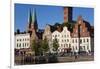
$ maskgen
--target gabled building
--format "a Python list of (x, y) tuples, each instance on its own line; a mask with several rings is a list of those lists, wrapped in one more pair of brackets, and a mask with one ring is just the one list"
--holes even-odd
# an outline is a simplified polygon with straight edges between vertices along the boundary
[(73, 31), (71, 34), (72, 39), (71, 44), (73, 53), (74, 52), (82, 52), (82, 51), (86, 52), (90, 52), (91, 50), (91, 38), (90, 29), (91, 27), (89, 23), (83, 20), (82, 16), (79, 16), (77, 20), (77, 22), (74, 26)]
[(51, 26), (50, 25), (46, 25), (45, 29), (43, 33), (43, 37), (42, 35), (43, 41), (45, 38), (48, 42), (49, 46), (49, 52), (53, 53), (51, 52), (53, 52), (52, 48), (53, 50), (52, 45), (52, 37)]
[(56, 39), (57, 39), (59, 46), (58, 50), (59, 54), (61, 52), (67, 52), (70, 47), (71, 49), (71, 43), (70, 45), (71, 41), (70, 31), (66, 28), (68, 27), (63, 27), (63, 30), (61, 31), (57, 30), (52, 33), (52, 41)]

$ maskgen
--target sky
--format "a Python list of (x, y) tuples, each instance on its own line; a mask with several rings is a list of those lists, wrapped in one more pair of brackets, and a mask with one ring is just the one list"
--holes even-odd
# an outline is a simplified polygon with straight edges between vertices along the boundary
[[(17, 31), (15, 30), (20, 29), (21, 32), (25, 31), (27, 27), (28, 21), (29, 10), (31, 9), (33, 12), (34, 14), (34, 10), (35, 8), (37, 18), (38, 28), (40, 29), (44, 29), (46, 25), (47, 24), (54, 25), (56, 23), (61, 23), (59, 24), (63, 23), (64, 19), (63, 21), (63, 7), (61, 6), (57, 6), (43, 5), (39, 5), (25, 4), (15, 4), (14, 9), (15, 13), (14, 11), (14, 17), (15, 25), (14, 23), (15, 26), (14, 31)], [(94, 9), (92, 8), (87, 8), (77, 7), (73, 7), (73, 20), (75, 20), (76, 21), (78, 16), (81, 15), (85, 21), (87, 21), (92, 25), (94, 25)]]

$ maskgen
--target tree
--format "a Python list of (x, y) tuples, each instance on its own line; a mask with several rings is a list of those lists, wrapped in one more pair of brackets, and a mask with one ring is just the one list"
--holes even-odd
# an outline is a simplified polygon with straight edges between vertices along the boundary
[(63, 26), (69, 27), (67, 28), (71, 31), (73, 31), (74, 23), (68, 22), (66, 23), (64, 23), (60, 26), (65, 27)]
[(40, 47), (39, 42), (38, 42), (35, 40), (33, 40), (32, 45), (32, 51), (34, 52), (35, 56), (39, 55), (40, 54), (39, 49)]
[(57, 52), (59, 45), (57, 40), (56, 37), (53, 41), (53, 51)]
[(48, 52), (49, 48), (49, 47), (47, 39), (43, 39), (45, 40), (42, 40), (41, 44), (41, 48), (43, 52), (43, 55), (47, 54), (45, 53)]

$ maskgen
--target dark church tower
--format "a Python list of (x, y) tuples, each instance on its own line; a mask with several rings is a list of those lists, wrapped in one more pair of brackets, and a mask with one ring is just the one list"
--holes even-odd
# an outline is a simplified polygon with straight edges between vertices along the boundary
[(28, 20), (27, 31), (30, 35), (30, 44), (32, 47), (33, 40), (37, 41), (38, 39), (37, 34), (38, 30), (38, 26), (37, 21), (36, 12), (34, 8), (34, 12), (30, 10), (28, 14), (30, 14), (28, 16)]
[(30, 9), (28, 17), (28, 21), (27, 32), (30, 32), (28, 33), (32, 34), (32, 31), (38, 32), (38, 26), (37, 22), (36, 11), (34, 9), (34, 14)]
[(36, 10), (34, 10), (33, 16), (34, 28), (37, 33), (38, 31), (38, 26), (37, 21)]
[(62, 8), (64, 9), (64, 23), (66, 23), (72, 21), (72, 7), (66, 7)]

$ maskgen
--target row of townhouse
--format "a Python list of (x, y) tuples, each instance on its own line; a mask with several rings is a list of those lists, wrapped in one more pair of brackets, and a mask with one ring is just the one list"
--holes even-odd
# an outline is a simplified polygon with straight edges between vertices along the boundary
[[(34, 13), (31, 11), (30, 10), (28, 21), (29, 19), (28, 23), (26, 33), (15, 34), (15, 49), (30, 48), (31, 48), (32, 42), (34, 40), (39, 40), (37, 39), (44, 40), (46, 38), (48, 41), (49, 46), (50, 50), (50, 52), (53, 52), (53, 48), (52, 43), (53, 45), (53, 40), (56, 38), (58, 41), (59, 45), (58, 52), (64, 52), (70, 48), (72, 52), (76, 52), (83, 51), (87, 52), (94, 51), (94, 26), (91, 34), (91, 27), (89, 23), (83, 20), (83, 19), (80, 15), (77, 20), (77, 21), (74, 22), (74, 27), (73, 27), (71, 32), (68, 28), (70, 27), (65, 26), (61, 28), (60, 26), (56, 26), (57, 28), (56, 30), (55, 26), (47, 25), (44, 30), (45, 31), (39, 32), (37, 20), (36, 11)], [(67, 24), (69, 22), (73, 21), (72, 18), (72, 8), (64, 7), (64, 23), (62, 24)]]
[(71, 52), (79, 52), (80, 51), (89, 52), (87, 53), (91, 52), (94, 45), (93, 44), (93, 40), (92, 42), (93, 38), (91, 36), (90, 26), (89, 23), (83, 21), (82, 17), (80, 16), (79, 15), (77, 22), (78, 23), (75, 23), (74, 27), (72, 32), (68, 30), (68, 27), (64, 26), (62, 30), (60, 30), (59, 26), (57, 30), (56, 28), (56, 30), (52, 32), (51, 29), (50, 25), (47, 25), (44, 31), (43, 35), (43, 39), (47, 38), (48, 40), (49, 45), (51, 53), (52, 51), (53, 53), (52, 49), (53, 49), (52, 45), (53, 47), (52, 43), (53, 45), (53, 40), (57, 39), (59, 45), (58, 52), (65, 52), (69, 49), (71, 49)]
[[(58, 43), (59, 43), (59, 48), (58, 48), (58, 52), (64, 52), (67, 51), (70, 47), (72, 52), (79, 52), (79, 48), (80, 48), (81, 51), (85, 51), (85, 52), (88, 52), (91, 51), (91, 37), (80, 37), (81, 38), (77, 37), (77, 38), (73, 38), (73, 37), (71, 37), (71, 34), (70, 31), (67, 29), (67, 27), (63, 27), (63, 31), (62, 32), (60, 32), (56, 30), (56, 31), (55, 31), (52, 33), (52, 42), (55, 38), (58, 40)], [(80, 41), (80, 42), (79, 42)], [(79, 47), (80, 46), (80, 47)]]
[[(80, 47), (81, 51), (86, 51), (87, 52), (91, 51), (91, 37), (82, 37), (80, 38), (76, 37), (78, 38), (71, 37), (71, 33), (70, 32), (67, 28), (68, 27), (63, 27), (63, 29), (60, 33), (58, 30), (55, 30), (52, 34), (49, 30), (48, 33), (48, 34), (42, 36), (46, 36), (47, 37), (50, 49), (51, 52), (53, 52), (52, 49), (53, 49), (52, 44), (54, 39), (58, 39), (57, 40), (59, 44), (58, 52), (63, 52), (67, 51), (67, 49), (71, 48), (71, 51), (74, 52), (78, 52)], [(23, 34), (16, 34), (15, 37), (15, 49), (30, 48), (30, 34), (29, 33), (25, 33)], [(80, 39), (80, 43), (79, 41)]]

